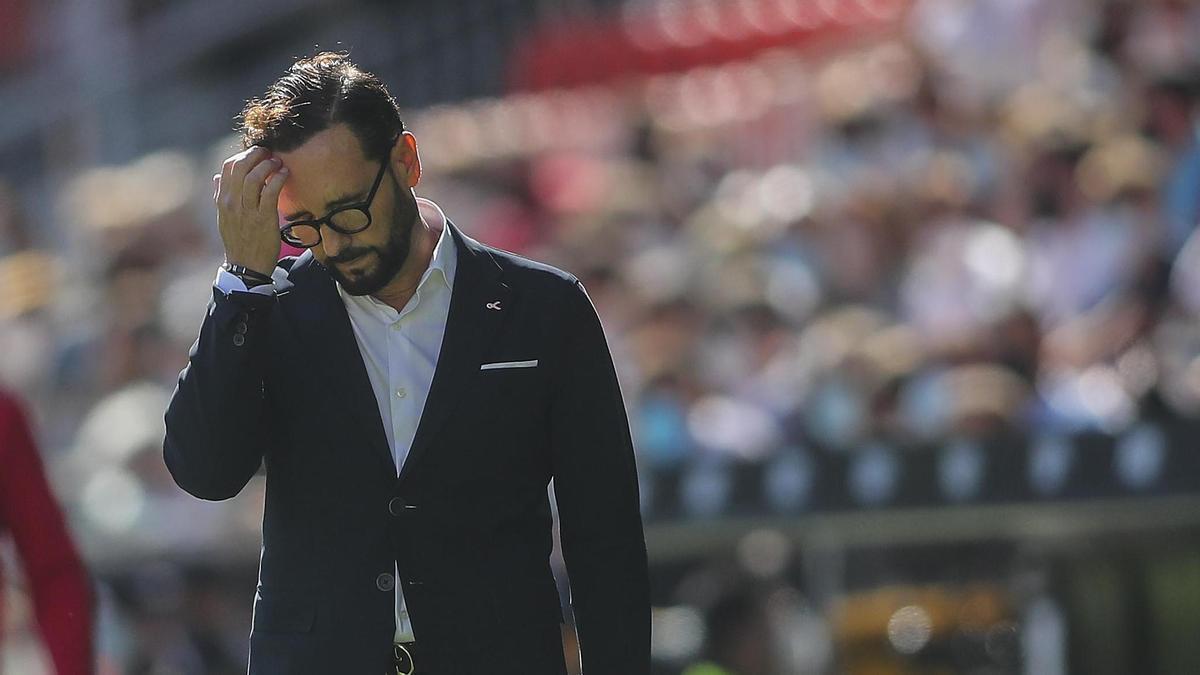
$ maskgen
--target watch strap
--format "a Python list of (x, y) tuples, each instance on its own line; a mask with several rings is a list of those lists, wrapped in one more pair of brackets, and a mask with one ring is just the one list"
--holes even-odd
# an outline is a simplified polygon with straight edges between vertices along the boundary
[(248, 268), (244, 266), (225, 262), (222, 266), (225, 270), (238, 277), (243, 281), (247, 288), (263, 285), (269, 285), (273, 283), (273, 279), (269, 276)]

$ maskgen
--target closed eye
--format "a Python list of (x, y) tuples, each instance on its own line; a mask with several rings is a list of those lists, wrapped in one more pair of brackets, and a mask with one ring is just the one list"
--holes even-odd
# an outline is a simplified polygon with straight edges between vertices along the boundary
[[(329, 202), (326, 205), (327, 218), (335, 212), (359, 205), (365, 201), (365, 194), (356, 194), (351, 196), (341, 197)], [(300, 211), (285, 216), (284, 218), (289, 224), (293, 224), (297, 222), (309, 222), (318, 220), (312, 216), (311, 212), (305, 211)]]

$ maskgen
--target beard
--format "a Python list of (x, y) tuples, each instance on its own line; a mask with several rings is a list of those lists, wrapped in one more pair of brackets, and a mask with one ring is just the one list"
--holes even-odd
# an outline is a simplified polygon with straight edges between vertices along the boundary
[[(419, 211), (415, 197), (410, 191), (401, 189), (392, 177), (396, 199), (387, 222), (373, 223), (373, 227), (382, 225), (388, 228), (388, 239), (380, 246), (357, 246), (342, 250), (336, 258), (328, 258), (326, 266), (330, 273), (346, 292), (354, 296), (370, 295), (376, 293), (394, 279), (407, 260), (411, 250), (411, 239)], [(370, 264), (361, 269), (347, 272), (339, 269), (339, 266), (365, 257), (374, 258), (374, 264)]]

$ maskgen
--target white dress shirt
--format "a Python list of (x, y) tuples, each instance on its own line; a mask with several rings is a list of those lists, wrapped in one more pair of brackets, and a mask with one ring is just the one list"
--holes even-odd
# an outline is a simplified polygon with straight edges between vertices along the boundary
[[(452, 237), (446, 230), (444, 213), (433, 201), (417, 197), (421, 216), (428, 225), (440, 234), (428, 267), (423, 274), (413, 295), (400, 312), (371, 296), (351, 296), (337, 283), (337, 290), (344, 304), (375, 395), (387, 440), (391, 449), (398, 476), (410, 449), (433, 378), (446, 325), (457, 262), (457, 251)], [(396, 623), (395, 640), (401, 642), (412, 641), (414, 637), (396, 568)], [(222, 269), (217, 273), (216, 286), (225, 293), (247, 290), (241, 279)], [(268, 294), (275, 292), (272, 286), (262, 285), (249, 289), (253, 292)]]

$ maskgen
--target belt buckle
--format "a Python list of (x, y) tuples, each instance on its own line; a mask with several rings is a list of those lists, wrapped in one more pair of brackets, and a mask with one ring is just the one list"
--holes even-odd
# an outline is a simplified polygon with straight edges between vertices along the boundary
[[(415, 671), (415, 663), (411, 652), (402, 643), (394, 643), (393, 645), (395, 668), (396, 675), (414, 675)], [(407, 663), (407, 670), (402, 669)]]

